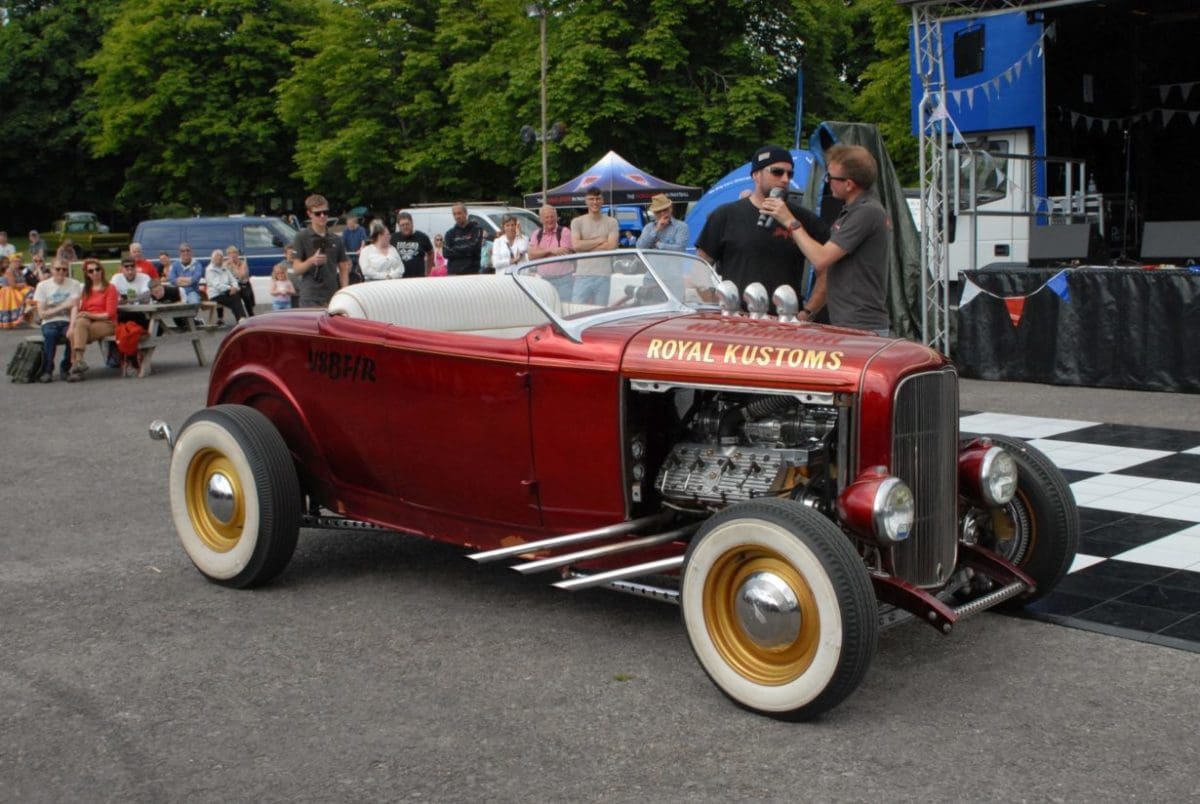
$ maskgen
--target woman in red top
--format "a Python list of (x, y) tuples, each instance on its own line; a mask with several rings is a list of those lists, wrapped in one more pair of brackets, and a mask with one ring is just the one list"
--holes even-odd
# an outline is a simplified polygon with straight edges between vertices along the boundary
[(68, 329), (68, 337), (72, 350), (72, 362), (67, 382), (81, 381), (88, 367), (83, 357), (88, 343), (114, 335), (117, 318), (118, 297), (115, 287), (108, 282), (104, 268), (97, 259), (84, 260), (84, 286), (78, 306), (72, 310), (71, 320)]

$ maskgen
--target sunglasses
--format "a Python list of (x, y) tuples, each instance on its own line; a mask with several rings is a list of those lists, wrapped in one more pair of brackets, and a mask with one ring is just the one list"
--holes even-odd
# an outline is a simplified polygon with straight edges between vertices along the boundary
[(773, 167), (766, 170), (771, 175), (777, 177), (781, 177), (785, 176), (790, 178), (794, 175), (794, 171), (782, 168)]
[(839, 176), (834, 176), (831, 174), (826, 174), (825, 179), (827, 183), (831, 182), (840, 181), (844, 182), (849, 180), (849, 177)]
[(104, 268), (98, 267), (91, 267), (86, 269), (86, 273), (92, 274), (93, 273), (103, 273)]
[(68, 269), (65, 267), (54, 267), (52, 270), (55, 272), (67, 272)]
[(311, 210), (309, 214), (314, 217), (327, 217), (329, 214), (329, 209), (323, 210)]

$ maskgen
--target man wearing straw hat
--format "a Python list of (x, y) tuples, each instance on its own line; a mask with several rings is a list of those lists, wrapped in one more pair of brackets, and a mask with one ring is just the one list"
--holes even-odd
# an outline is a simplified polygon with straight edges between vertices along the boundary
[(649, 215), (654, 220), (644, 228), (636, 243), (638, 249), (659, 249), (685, 251), (688, 238), (688, 228), (685, 222), (672, 218), (673, 204), (665, 194), (657, 194), (651, 198), (648, 208)]

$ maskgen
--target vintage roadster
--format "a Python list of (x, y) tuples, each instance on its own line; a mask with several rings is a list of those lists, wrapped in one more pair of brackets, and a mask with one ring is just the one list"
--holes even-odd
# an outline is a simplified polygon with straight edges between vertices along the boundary
[(915, 617), (946, 633), (959, 618), (999, 605), (1020, 605), (1048, 592), (1070, 568), (1078, 537), (1078, 512), (1063, 476), (1043, 455), (1019, 441), (999, 437), (960, 439), (956, 372), (943, 356), (917, 343), (795, 321), (795, 294), (722, 283), (706, 262), (685, 254), (625, 251), (536, 261), (509, 275), (392, 280), (350, 286), (338, 292), (326, 310), (284, 312), (245, 319), (226, 337), (213, 364), (207, 403), (175, 433), (160, 421), (150, 431), (172, 446), (169, 482), (173, 521), (189, 558), (206, 578), (236, 588), (266, 583), (279, 574), (292, 556), (301, 527), (383, 528), (466, 546), (477, 561), (511, 560), (522, 573), (547, 572), (563, 590), (603, 587), (677, 603), (694, 653), (716, 687), (741, 706), (778, 718), (804, 720), (835, 706), (862, 681), (873, 655), (879, 629)]

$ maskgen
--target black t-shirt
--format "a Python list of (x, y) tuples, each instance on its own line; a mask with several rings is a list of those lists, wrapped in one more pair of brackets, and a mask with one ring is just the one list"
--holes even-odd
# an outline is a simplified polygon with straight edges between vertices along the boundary
[(324, 252), (327, 257), (326, 263), (321, 266), (313, 266), (306, 272), (297, 276), (298, 283), (299, 307), (325, 307), (340, 287), (339, 264), (349, 260), (341, 237), (328, 232), (324, 236), (318, 235), (310, 228), (306, 227), (298, 232), (293, 241), (294, 258), (302, 261), (307, 259), (319, 250)]
[(390, 240), (391, 244), (398, 252), (405, 266), (404, 278), (421, 277), (426, 276), (426, 255), (432, 253), (433, 247), (429, 238), (422, 232), (414, 230), (411, 234), (406, 236), (398, 232), (392, 234)]
[[(803, 299), (802, 280), (805, 259), (786, 227), (776, 223), (769, 229), (757, 227), (759, 211), (747, 197), (718, 207), (709, 217), (695, 244), (716, 262), (716, 269), (723, 279), (732, 280), (742, 292), (752, 282), (761, 282), (770, 296), (780, 285), (787, 284), (794, 288), (799, 298)], [(829, 238), (829, 227), (811, 211), (789, 203), (789, 208), (813, 238), (822, 243)]]

